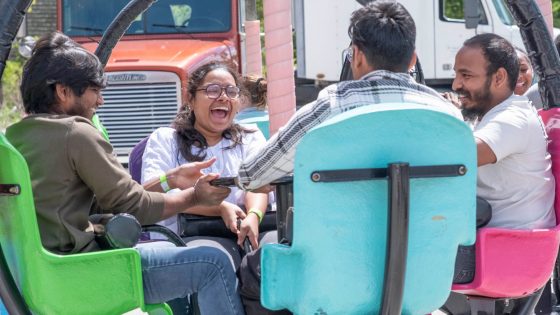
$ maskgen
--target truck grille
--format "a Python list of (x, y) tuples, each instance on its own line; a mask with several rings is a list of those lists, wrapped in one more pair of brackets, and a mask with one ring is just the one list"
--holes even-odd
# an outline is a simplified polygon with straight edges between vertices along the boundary
[(103, 91), (104, 105), (97, 110), (102, 123), (108, 131), (111, 143), (121, 162), (127, 163), (129, 154), (133, 147), (141, 140), (152, 133), (157, 127), (169, 126), (176, 114), (180, 103), (180, 80), (176, 74), (161, 72), (110, 72), (108, 76), (108, 86)]

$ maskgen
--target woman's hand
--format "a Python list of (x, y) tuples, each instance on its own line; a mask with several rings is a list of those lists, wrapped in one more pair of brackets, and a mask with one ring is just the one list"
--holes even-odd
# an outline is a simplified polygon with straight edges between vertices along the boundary
[(236, 205), (228, 202), (223, 202), (220, 206), (220, 214), (227, 228), (233, 233), (238, 235), (239, 231), (237, 227), (237, 222), (238, 218), (245, 219), (246, 215), (243, 210)]
[[(255, 212), (248, 211), (247, 217), (241, 222), (240, 229), (238, 236), (238, 243), (241, 247), (247, 236), (254, 250), (258, 248), (259, 227), (260, 219)], [(245, 193), (245, 205), (247, 209), (259, 209), (263, 214), (266, 210), (268, 203), (268, 193), (263, 193), (273, 186), (266, 185), (258, 189), (259, 192), (254, 191)]]
[(179, 166), (170, 171), (167, 177), (171, 188), (178, 188), (182, 190), (188, 188), (193, 187), (197, 180), (203, 175), (202, 170), (210, 167), (216, 160), (215, 156), (214, 158), (201, 162), (197, 162), (187, 163)]
[(259, 219), (256, 214), (251, 212), (245, 218), (241, 223), (238, 235), (238, 240), (237, 242), (239, 246), (243, 246), (243, 242), (247, 236), (254, 250), (258, 248), (259, 223)]

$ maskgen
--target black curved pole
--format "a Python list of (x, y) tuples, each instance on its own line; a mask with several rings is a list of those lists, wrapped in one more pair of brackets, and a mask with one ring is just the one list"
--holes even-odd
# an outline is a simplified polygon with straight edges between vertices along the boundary
[(379, 314), (384, 315), (401, 314), (403, 305), (407, 260), (408, 246), (409, 224), (410, 184), (410, 168), (408, 163), (390, 163), (387, 168), (389, 189), (389, 204), (387, 222), (387, 243), (382, 302)]
[(156, 0), (132, 0), (123, 8), (107, 28), (95, 52), (95, 54), (100, 60), (104, 66), (107, 64), (110, 54), (117, 43), (128, 29), (137, 16), (141, 14), (151, 6)]
[(22, 0), (18, 1), (8, 0), (0, 1), (0, 77), (1, 79), (12, 45), (12, 43), (23, 21), (26, 12), (32, 1), (33, 0)]
[(545, 110), (554, 107), (560, 107), (560, 58), (541, 12), (534, 0), (507, 0), (506, 2), (520, 29), (524, 44), (535, 71), (539, 78), (538, 86)]
[(3, 252), (3, 248), (0, 246), (0, 296), (4, 305), (6, 309), (10, 315), (30, 315), (31, 313), (29, 309), (17, 287), (10, 271)]

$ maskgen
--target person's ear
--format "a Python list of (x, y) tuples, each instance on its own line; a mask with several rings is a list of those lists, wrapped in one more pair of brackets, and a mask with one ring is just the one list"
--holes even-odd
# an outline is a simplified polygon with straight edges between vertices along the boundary
[(363, 51), (358, 48), (357, 46), (353, 45), (353, 52), (352, 63), (351, 63), (353, 79), (357, 80), (366, 74), (372, 71), (377, 70), (373, 66), (368, 63), (366, 56)]
[(410, 71), (416, 64), (417, 60), (417, 55), (415, 50), (412, 55), (411, 59), (408, 66), (408, 70)]
[(71, 106), (71, 97), (73, 96), (73, 92), (69, 87), (59, 83), (55, 83), (55, 97), (57, 102), (61, 108), (62, 109), (66, 112), (69, 106), (69, 103)]
[(508, 81), (508, 75), (506, 70), (504, 69), (506, 68), (500, 67), (493, 76), (493, 82), (497, 88), (502, 88), (500, 87), (508, 86), (509, 82)]
[(187, 99), (186, 106), (184, 107), (192, 109), (192, 105), (194, 100), (194, 96), (192, 95), (190, 94), (192, 93), (187, 93)]

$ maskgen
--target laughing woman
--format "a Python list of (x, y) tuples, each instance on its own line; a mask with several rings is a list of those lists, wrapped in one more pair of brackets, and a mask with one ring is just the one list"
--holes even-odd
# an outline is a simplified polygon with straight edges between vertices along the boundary
[[(258, 128), (247, 128), (232, 122), (239, 109), (240, 79), (237, 73), (226, 64), (214, 62), (202, 66), (190, 74), (187, 90), (187, 107), (177, 115), (171, 128), (165, 127), (157, 129), (149, 138), (142, 160), (142, 182), (159, 177), (167, 171), (185, 163), (212, 159), (216, 161), (204, 173), (218, 173), (223, 177), (235, 176), (243, 159), (265, 144), (265, 138)], [(268, 198), (266, 194), (246, 192), (232, 186), (229, 197), (219, 207), (198, 207), (185, 209), (185, 213), (209, 216), (220, 216), (228, 228), (237, 235), (237, 243), (241, 244), (247, 236), (254, 248), (258, 248), (259, 220), (268, 205)], [(185, 239), (189, 246), (201, 245), (218, 247), (229, 252), (236, 269), (239, 265), (240, 259), (235, 242), (224, 238), (197, 237)], [(160, 223), (168, 227), (178, 233), (177, 216)], [(166, 181), (162, 179), (162, 188), (165, 192), (170, 189)], [(238, 218), (243, 219), (238, 229), (237, 222)], [(248, 209), (245, 213), (241, 208)]]
[(529, 89), (533, 83), (533, 68), (526, 52), (520, 48), (516, 48), (517, 55), (519, 62), (519, 74), (517, 82), (514, 91), (514, 95), (524, 95)]

